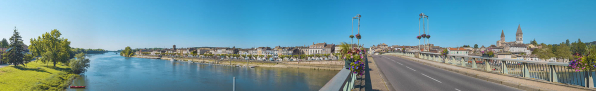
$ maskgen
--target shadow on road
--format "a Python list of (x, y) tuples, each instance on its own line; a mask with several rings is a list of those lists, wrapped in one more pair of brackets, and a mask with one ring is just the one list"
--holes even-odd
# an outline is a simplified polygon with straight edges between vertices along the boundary
[(373, 89), (371, 83), (372, 85), (370, 73), (371, 69), (369, 67), (369, 63), (373, 63), (369, 61), (368, 62), (368, 57), (366, 57), (364, 58), (365, 64), (365, 71), (364, 75), (357, 78), (357, 82), (354, 87), (354, 90), (359, 91), (380, 91), (376, 89)]

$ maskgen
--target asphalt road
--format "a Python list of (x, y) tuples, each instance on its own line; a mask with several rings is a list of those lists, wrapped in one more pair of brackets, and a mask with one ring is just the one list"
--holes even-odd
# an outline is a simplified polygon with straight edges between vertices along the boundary
[(452, 72), (429, 66), (398, 57), (382, 55), (375, 55), (371, 57), (373, 57), (377, 65), (381, 70), (386, 79), (394, 90), (399, 91), (520, 91), (520, 90), (507, 86), (486, 81)]

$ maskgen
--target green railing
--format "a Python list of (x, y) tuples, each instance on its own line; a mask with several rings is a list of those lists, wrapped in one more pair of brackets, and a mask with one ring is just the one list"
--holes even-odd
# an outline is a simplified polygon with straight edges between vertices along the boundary
[(343, 60), (345, 61), (345, 65), (343, 69), (342, 69), (329, 81), (318, 91), (352, 91), (350, 90), (354, 88), (354, 83), (356, 79), (356, 75), (358, 75), (353, 73), (347, 68), (351, 67), (349, 64), (348, 60)]

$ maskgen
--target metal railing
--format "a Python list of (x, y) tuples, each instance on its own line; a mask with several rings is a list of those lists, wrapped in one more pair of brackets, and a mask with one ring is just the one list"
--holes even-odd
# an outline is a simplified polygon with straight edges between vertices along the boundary
[(495, 72), (499, 73), (513, 76), (530, 78), (572, 85), (585, 86), (583, 87), (594, 88), (595, 85), (593, 77), (596, 73), (593, 71), (576, 71), (568, 67), (569, 63), (559, 62), (555, 62), (533, 61), (513, 59), (504, 59), (484, 57), (477, 56), (457, 55), (448, 55), (444, 56), (439, 53), (421, 52), (396, 52), (392, 53), (385, 53), (390, 54), (406, 56), (418, 58), (426, 60), (460, 66), (488, 72)]
[(354, 89), (354, 83), (356, 78), (356, 74), (354, 74), (348, 69), (343, 69), (337, 74), (321, 88), (319, 91), (350, 91), (353, 87)]

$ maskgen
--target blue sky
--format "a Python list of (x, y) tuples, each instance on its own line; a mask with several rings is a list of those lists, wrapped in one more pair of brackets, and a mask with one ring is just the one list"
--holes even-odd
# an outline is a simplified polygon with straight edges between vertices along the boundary
[(357, 1), (335, 0), (201, 0), (178, 1), (166, 0), (161, 1), (139, 0), (102, 0), (98, 1), (82, 0), (20, 0), (16, 1), (3, 1), (0, 5), (0, 38), (9, 38), (16, 25), (25, 41), (29, 45), (29, 39), (40, 35), (53, 29), (59, 29), (64, 37), (70, 39), (72, 47), (87, 48), (101, 48), (111, 50), (122, 49), (127, 46), (135, 48), (170, 47), (175, 44), (179, 47), (192, 47), (209, 46), (230, 47), (234, 46), (244, 48), (263, 46), (300, 46), (320, 42), (332, 43), (351, 42), (348, 37), (351, 33), (351, 18), (357, 14), (361, 14), (361, 43), (368, 46), (384, 43), (391, 45), (416, 45), (419, 41), (414, 37), (418, 35), (418, 14), (425, 13), (430, 17), (429, 34), (432, 35), (430, 42), (440, 46), (456, 46), (477, 44), (488, 46), (500, 39), (500, 32), (504, 29), (507, 41), (514, 41), (517, 25), (520, 24), (524, 34), (524, 44), (534, 39), (540, 42), (551, 44), (563, 42), (567, 39), (575, 41), (580, 37), (584, 42), (596, 40), (593, 36), (596, 32), (596, 1), (592, 0), (533, 0), (529, 1), (521, 0), (479, 0), (459, 1), (455, 0), (419, 1), (408, 0), (398, 1), (373, 1), (367, 0)]

